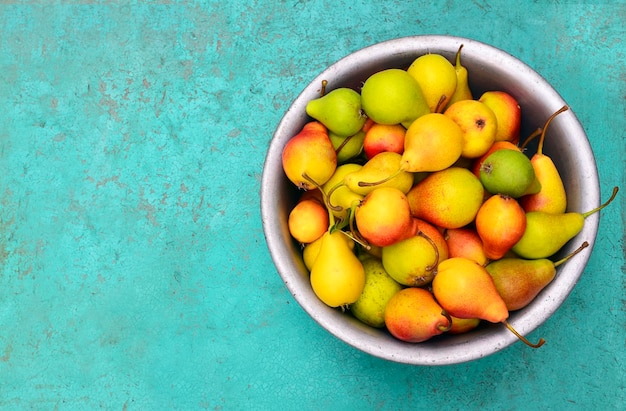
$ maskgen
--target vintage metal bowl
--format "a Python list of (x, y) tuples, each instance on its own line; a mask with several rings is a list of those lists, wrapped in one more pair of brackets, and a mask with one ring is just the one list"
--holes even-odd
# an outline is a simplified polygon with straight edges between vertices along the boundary
[[(522, 139), (544, 123), (548, 117), (566, 103), (556, 90), (539, 74), (526, 64), (506, 52), (492, 46), (470, 39), (448, 36), (429, 35), (400, 38), (372, 45), (347, 56), (329, 67), (308, 84), (285, 113), (276, 130), (269, 146), (263, 172), (261, 190), (261, 210), (263, 227), (268, 247), (278, 272), (288, 289), (300, 305), (319, 325), (344, 342), (371, 355), (396, 362), (419, 365), (441, 365), (466, 362), (487, 356), (515, 343), (523, 344), (501, 324), (485, 324), (466, 334), (438, 337), (422, 343), (415, 344), (399, 341), (383, 329), (376, 329), (363, 324), (348, 314), (324, 305), (314, 294), (309, 283), (309, 276), (301, 257), (301, 248), (290, 236), (287, 223), (288, 215), (298, 196), (298, 191), (283, 173), (281, 162), (281, 152), (287, 141), (310, 120), (304, 111), (308, 101), (319, 96), (322, 80), (328, 80), (327, 91), (340, 87), (350, 87), (359, 91), (363, 81), (372, 73), (388, 68), (405, 68), (417, 57), (428, 52), (443, 54), (452, 62), (459, 47), (463, 43), (462, 62), (469, 72), (470, 85), (475, 97), (488, 90), (504, 90), (516, 97), (522, 108)], [(600, 197), (598, 175), (593, 153), (585, 132), (571, 109), (559, 115), (551, 124), (544, 146), (544, 153), (550, 155), (562, 175), (568, 197), (568, 211), (586, 211), (598, 206)], [(597, 214), (586, 219), (582, 232), (561, 250), (560, 255), (568, 254), (586, 240), (591, 245), (567, 263), (559, 266), (555, 280), (544, 289), (529, 306), (510, 315), (509, 322), (522, 334), (526, 336), (547, 320), (565, 300), (583, 272), (592, 250), (599, 223)], [(541, 350), (550, 350), (547, 343)]]

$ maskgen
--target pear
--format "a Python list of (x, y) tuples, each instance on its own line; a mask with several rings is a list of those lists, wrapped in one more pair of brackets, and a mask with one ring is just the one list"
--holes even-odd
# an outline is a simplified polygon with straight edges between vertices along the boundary
[(310, 275), (310, 280), (313, 291), (320, 300), (330, 307), (346, 307), (357, 300), (361, 294), (365, 283), (365, 274), (363, 265), (350, 248), (344, 239), (345, 233), (338, 230), (332, 233), (328, 231), (323, 235), (319, 253), (313, 264)]
[[(311, 271), (319, 253), (321, 248), (322, 241), (324, 237), (323, 236), (310, 243), (305, 245), (303, 249), (303, 261), (307, 269)], [(353, 239), (348, 235), (344, 235), (343, 239), (348, 247), (353, 251), (355, 247), (355, 243)]]
[(362, 86), (361, 95), (362, 107), (368, 117), (378, 124), (400, 124), (407, 125), (417, 118), (430, 112), (427, 102), (417, 81), (405, 70), (392, 68), (379, 71), (368, 77)]
[(521, 124), (521, 108), (517, 100), (510, 94), (501, 90), (485, 91), (478, 100), (488, 106), (495, 114), (497, 121), (497, 129), (495, 141), (508, 141), (514, 144), (518, 144)]
[(355, 134), (347, 137), (339, 135), (329, 130), (329, 137), (336, 151), (338, 164), (343, 164), (350, 160), (351, 160), (358, 156), (363, 150), (363, 144), (365, 136), (365, 132), (361, 130)]
[(463, 131), (464, 139), (462, 157), (467, 158), (477, 158), (484, 154), (491, 146), (495, 142), (495, 138), (497, 130), (497, 118), (491, 109), (485, 104), (477, 100), (460, 100), (446, 108), (444, 115), (448, 116), (458, 124)]
[(480, 170), (480, 181), (488, 192), (492, 194), (501, 194), (509, 196), (513, 198), (518, 198), (524, 195), (536, 193), (542, 188), (536, 177), (533, 166), (529, 158), (523, 152), (516, 150), (496, 150), (483, 161)]
[(345, 137), (353, 135), (360, 131), (365, 122), (366, 118), (362, 111), (361, 102), (361, 97), (359, 93), (349, 88), (342, 87), (333, 90), (321, 97), (309, 101), (306, 106), (306, 112), (309, 116), (325, 125), (329, 131), (337, 135)]
[(404, 150), (404, 144), (406, 129), (400, 124), (387, 125), (374, 123), (367, 129), (363, 143), (363, 150), (366, 158), (370, 159), (380, 152), (390, 151), (402, 154)]
[(438, 228), (430, 223), (424, 220), (416, 218), (413, 218), (414, 226), (414, 235), (421, 233), (431, 240), (435, 245), (437, 250), (438, 256), (438, 260), (441, 261), (447, 259), (449, 256), (449, 251), (447, 242), (444, 236), (443, 231)]
[(479, 325), (481, 320), (476, 318), (464, 319), (458, 318), (451, 315), (452, 323), (450, 329), (447, 333), (452, 335), (465, 333), (470, 331), (474, 329)]
[(544, 344), (543, 338), (536, 344), (532, 343), (518, 333), (508, 322), (509, 312), (504, 301), (497, 291), (493, 278), (484, 267), (469, 259), (461, 257), (447, 259), (441, 262), (432, 283), (432, 290), (436, 300), (451, 316), (463, 319), (477, 319), (484, 320), (494, 323), (502, 323), (523, 342), (532, 347), (536, 348)]
[(363, 239), (369, 244), (382, 247), (390, 245), (407, 237), (408, 232), (412, 226), (412, 219), (409, 204), (404, 193), (396, 188), (392, 187), (378, 187), (367, 195), (356, 209), (355, 214), (355, 220), (358, 232)]
[(402, 156), (402, 169), (411, 172), (432, 172), (442, 170), (451, 166), (460, 158), (463, 148), (463, 130), (452, 120), (441, 113), (429, 113), (415, 120), (406, 131), (404, 143), (404, 150)]
[(360, 258), (365, 272), (365, 283), (364, 288), (360, 296), (354, 303), (350, 305), (350, 312), (358, 319), (364, 323), (376, 328), (381, 328), (385, 326), (384, 317), (385, 308), (388, 302), (396, 293), (400, 291), (403, 287), (392, 278), (386, 272), (380, 259), (364, 253), (365, 257)]
[(457, 75), (454, 67), (446, 58), (439, 54), (429, 53), (416, 58), (409, 67), (407, 71), (418, 83), (423, 93), (430, 110), (433, 113), (440, 113), (446, 106), (453, 94), (457, 86)]
[[(346, 175), (344, 179), (345, 185), (353, 192), (364, 196), (368, 194), (376, 188), (383, 187), (394, 187), (406, 194), (411, 188), (413, 184), (413, 176), (410, 172), (404, 171), (398, 172), (402, 159), (402, 155), (394, 152), (381, 152), (365, 163), (362, 168)], [(392, 175), (392, 178), (386, 178)]]
[(522, 151), (518, 146), (508, 141), (495, 141), (492, 145), (487, 152), (480, 157), (472, 161), (470, 168), (475, 175), (480, 178), (480, 172), (482, 165), (488, 156), (494, 152), (501, 149), (507, 149), (511, 150)]
[(399, 340), (414, 343), (422, 342), (441, 334), (449, 330), (451, 326), (451, 318), (435, 300), (431, 292), (422, 288), (410, 287), (402, 290), (395, 294), (388, 302), (385, 311), (385, 323), (390, 333)]
[(526, 212), (533, 211), (541, 211), (558, 214), (566, 212), (567, 202), (565, 189), (560, 174), (551, 158), (543, 153), (543, 145), (545, 138), (546, 132), (551, 121), (560, 113), (569, 108), (565, 106), (548, 118), (542, 130), (540, 139), (536, 153), (532, 157), (530, 161), (537, 179), (540, 185), (540, 191), (526, 195), (520, 199), (520, 203)]
[(356, 163), (347, 163), (337, 167), (335, 172), (327, 182), (321, 187), (328, 197), (330, 210), (336, 218), (347, 219), (350, 215), (350, 210), (354, 210), (360, 203), (364, 196), (353, 192), (343, 183), (345, 176), (361, 169), (363, 166)]
[(461, 51), (463, 47), (463, 44), (461, 44), (456, 54), (455, 61), (455, 72), (457, 79), (457, 84), (454, 92), (447, 104), (446, 108), (458, 101), (463, 100), (472, 100), (473, 96), (471, 90), (469, 86), (468, 71), (461, 63)]
[(433, 279), (439, 259), (438, 249), (432, 240), (422, 233), (421, 233), (382, 248), (382, 263), (387, 273), (395, 280), (401, 284), (408, 286), (423, 286), (429, 284)]
[(413, 216), (427, 221), (439, 227), (446, 228), (458, 228), (470, 224), (474, 219), (483, 201), (484, 189), (478, 178), (467, 169), (459, 167), (451, 167), (446, 169), (432, 173), (411, 188), (407, 196), (411, 210)]
[(288, 225), (289, 231), (293, 238), (303, 244), (311, 243), (319, 238), (328, 230), (329, 220), (328, 212), (323, 204), (314, 199), (306, 199), (298, 202), (291, 210), (288, 217)]
[(612, 202), (618, 191), (618, 187), (614, 187), (611, 197), (603, 204), (596, 208), (584, 213), (571, 212), (558, 214), (549, 213), (541, 211), (532, 211), (526, 213), (527, 226), (522, 238), (512, 247), (512, 251), (522, 258), (533, 259), (546, 258), (551, 256), (560, 250), (564, 245), (578, 234), (583, 229), (585, 218), (601, 210)]
[(485, 254), (482, 241), (475, 228), (467, 227), (460, 227), (462, 228), (448, 229), (444, 230), (444, 238), (448, 247), (448, 258), (459, 257), (464, 257), (474, 261), (481, 265), (487, 264), (488, 260)]
[(588, 242), (584, 242), (579, 248), (562, 259), (556, 262), (544, 258), (532, 260), (517, 258), (504, 258), (489, 263), (486, 268), (492, 277), (498, 292), (505, 302), (508, 310), (513, 311), (518, 310), (528, 305), (556, 276), (556, 268), (588, 246)]
[(288, 140), (282, 152), (282, 163), (283, 169), (288, 179), (300, 189), (309, 190), (317, 188), (326, 182), (334, 174), (337, 164), (337, 158), (335, 150), (329, 138), (327, 129), (324, 125), (317, 121), (313, 121), (304, 125), (303, 129), (297, 134)]
[(504, 195), (499, 194), (490, 197), (482, 204), (476, 216), (475, 222), (476, 230), (482, 242), (485, 255), (488, 259), (494, 260), (502, 258), (519, 240), (524, 234), (527, 225), (525, 212), (514, 198)]

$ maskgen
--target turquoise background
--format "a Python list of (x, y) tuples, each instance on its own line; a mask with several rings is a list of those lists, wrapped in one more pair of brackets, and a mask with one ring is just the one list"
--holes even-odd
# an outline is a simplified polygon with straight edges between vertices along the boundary
[(277, 273), (265, 245), (259, 210), (260, 179), (267, 146), (283, 113), (305, 85), (331, 63), (363, 47), (403, 35), (448, 34), (472, 38), (502, 48), (529, 64), (556, 87), (582, 122), (597, 158), (603, 200), (616, 184), (626, 189), (624, 174), (626, 115), (625, 1), (450, 1), (432, 2), (388, 1), (259, 0), (243, 2), (105, 1), (2, 4), (0, 12), (0, 408), (56, 410), (90, 409), (145, 410), (320, 409), (429, 410), (620, 409), (626, 401), (626, 289), (624, 236), (625, 194), (601, 214), (598, 240), (585, 273), (561, 309), (528, 338), (548, 340), (538, 351), (518, 343), (485, 359), (454, 366), (415, 367), (373, 358), (339, 341), (310, 319), (288, 292)]

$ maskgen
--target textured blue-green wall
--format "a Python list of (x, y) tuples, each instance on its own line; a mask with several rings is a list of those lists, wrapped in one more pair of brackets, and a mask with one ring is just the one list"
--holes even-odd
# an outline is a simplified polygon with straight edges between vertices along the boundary
[(334, 338), (307, 316), (280, 281), (265, 246), (259, 212), (259, 185), (266, 148), (281, 115), (307, 82), (335, 60), (372, 43), (410, 34), (449, 34), (473, 38), (502, 48), (531, 65), (557, 88), (585, 126), (597, 159), (604, 199), (615, 184), (626, 189), (624, 175), (626, 112), (625, 1), (540, 1), (290, 1), (258, 0), (244, 2), (84, 2), (83, 6), (60, 2), (0, 6), (0, 409), (118, 409), (122, 410), (201, 409), (479, 409), (483, 410), (566, 409), (620, 409), (626, 400), (626, 296), (623, 193), (601, 216), (600, 233), (586, 272), (564, 305), (529, 338), (543, 337), (549, 342), (537, 351), (518, 343), (486, 359), (456, 366), (421, 368), (387, 362), (361, 353)]

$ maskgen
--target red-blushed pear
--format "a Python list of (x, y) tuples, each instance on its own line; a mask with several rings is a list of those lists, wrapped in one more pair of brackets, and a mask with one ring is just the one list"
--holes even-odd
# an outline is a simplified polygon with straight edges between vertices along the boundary
[(404, 142), (406, 130), (403, 126), (399, 124), (387, 125), (374, 123), (368, 128), (363, 141), (363, 150), (367, 159), (370, 159), (382, 152), (394, 152), (400, 154), (402, 154), (404, 150)]
[(444, 237), (448, 247), (448, 258), (460, 257), (464, 257), (472, 260), (481, 265), (487, 264), (488, 260), (484, 250), (482, 241), (474, 228), (466, 227), (459, 228), (446, 229), (444, 233)]
[(312, 121), (304, 125), (301, 131), (290, 139), (286, 144), (282, 152), (282, 163), (283, 169), (288, 179), (294, 183), (298, 188), (306, 190), (318, 188), (322, 185), (331, 177), (335, 170), (337, 165), (337, 158), (335, 150), (329, 138), (327, 129), (324, 125), (316, 121)]
[(484, 154), (494, 143), (497, 130), (497, 120), (495, 115), (491, 109), (483, 103), (477, 100), (461, 100), (449, 106), (443, 113), (457, 123), (463, 132), (463, 147), (461, 156), (467, 158), (477, 158)]
[(331, 234), (329, 230), (323, 235), (319, 252), (313, 263), (310, 275), (310, 280), (313, 291), (320, 300), (331, 307), (345, 307), (357, 300), (361, 294), (365, 283), (365, 275), (363, 265), (350, 248), (344, 238), (345, 234), (338, 229)]
[(508, 141), (514, 144), (519, 142), (521, 122), (521, 108), (517, 100), (510, 94), (504, 91), (496, 90), (494, 91), (488, 91), (482, 94), (478, 100), (488, 106), (494, 113), (497, 119), (497, 129), (495, 141)]
[(482, 241), (485, 254), (488, 259), (493, 260), (502, 258), (523, 236), (527, 225), (525, 212), (514, 198), (504, 195), (497, 194), (490, 197), (484, 202), (478, 211), (475, 221), (476, 230)]
[(408, 202), (413, 216), (424, 220), (438, 227), (445, 228), (458, 228), (470, 224), (474, 219), (483, 201), (484, 195), (484, 189), (478, 178), (467, 169), (458, 167), (452, 167), (432, 173), (411, 188), (407, 195)]
[(449, 315), (463, 319), (478, 319), (496, 323), (502, 323), (522, 341), (528, 345), (535, 348), (542, 346), (545, 340), (541, 339), (538, 343), (534, 344), (518, 333), (508, 322), (509, 312), (504, 301), (497, 291), (492, 277), (484, 267), (467, 258), (458, 257), (448, 259), (441, 262), (438, 267), (437, 273), (432, 283), (432, 291), (436, 300)]
[(567, 199), (564, 185), (559, 172), (551, 158), (543, 154), (543, 146), (547, 129), (551, 121), (559, 114), (567, 110), (568, 106), (564, 106), (548, 118), (543, 128), (536, 153), (532, 156), (530, 161), (534, 170), (535, 175), (540, 184), (541, 188), (539, 192), (521, 197), (519, 202), (525, 211), (540, 211), (557, 214), (565, 212), (567, 207)]
[(300, 201), (291, 209), (288, 219), (288, 227), (291, 235), (298, 241), (303, 244), (311, 243), (319, 238), (328, 230), (329, 222), (329, 217), (328, 212), (323, 204), (316, 200), (312, 199)]
[(414, 343), (422, 342), (441, 334), (449, 330), (451, 325), (451, 321), (450, 317), (435, 300), (430, 292), (426, 289), (414, 287), (410, 287), (402, 290), (395, 294), (388, 302), (385, 311), (385, 323), (390, 333), (399, 340)]
[(470, 167), (472, 172), (478, 177), (480, 177), (480, 170), (484, 161), (489, 155), (498, 150), (502, 149), (506, 149), (520, 151), (522, 150), (516, 145), (510, 142), (506, 141), (496, 141), (489, 149), (485, 154), (478, 158), (473, 160)]
[(390, 187), (378, 187), (372, 191), (367, 195), (356, 209), (355, 214), (355, 219), (358, 232), (363, 239), (369, 244), (382, 247), (387, 246), (406, 238), (413, 224), (409, 204), (407, 198), (404, 193), (396, 188)]

